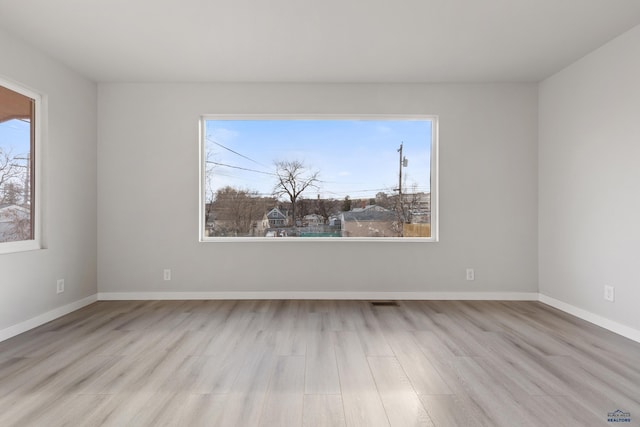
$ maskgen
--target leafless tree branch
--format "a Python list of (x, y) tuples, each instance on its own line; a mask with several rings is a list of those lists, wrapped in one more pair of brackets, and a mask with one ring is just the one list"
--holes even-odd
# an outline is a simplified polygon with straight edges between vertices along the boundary
[(274, 188), (273, 192), (276, 197), (284, 196), (286, 195), (291, 203), (293, 224), (295, 227), (296, 221), (296, 202), (299, 196), (306, 190), (311, 187), (317, 188), (317, 184), (319, 181), (319, 171), (311, 171), (302, 161), (296, 160), (291, 161), (278, 161), (274, 162), (276, 169), (277, 182)]

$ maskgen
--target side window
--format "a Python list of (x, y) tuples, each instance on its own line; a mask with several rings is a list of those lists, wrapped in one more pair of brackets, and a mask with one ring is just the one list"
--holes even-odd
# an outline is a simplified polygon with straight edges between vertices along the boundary
[(18, 250), (37, 248), (36, 201), (36, 141), (38, 133), (36, 127), (38, 103), (38, 96), (15, 85), (0, 81), (0, 253)]

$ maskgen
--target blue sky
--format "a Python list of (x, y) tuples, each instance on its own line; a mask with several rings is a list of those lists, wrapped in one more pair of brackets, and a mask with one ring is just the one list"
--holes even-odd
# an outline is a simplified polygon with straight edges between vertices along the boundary
[(429, 191), (430, 181), (431, 121), (425, 120), (208, 120), (206, 124), (206, 150), (209, 154), (209, 160), (215, 162), (212, 183), (214, 189), (228, 185), (257, 191), (264, 195), (270, 195), (273, 191), (275, 180), (269, 173), (274, 173), (274, 162), (280, 160), (301, 160), (312, 170), (320, 172), (319, 189), (311, 189), (302, 194), (306, 198), (330, 198), (343, 199), (347, 194), (353, 199), (374, 197), (380, 191), (391, 193), (398, 185), (399, 157), (398, 148), (403, 142), (403, 154), (408, 160), (408, 167), (403, 168), (403, 188), (417, 187), (418, 191)]
[(0, 147), (5, 152), (11, 152), (13, 156), (24, 157), (29, 153), (30, 147), (30, 123), (25, 121), (15, 119), (0, 123)]

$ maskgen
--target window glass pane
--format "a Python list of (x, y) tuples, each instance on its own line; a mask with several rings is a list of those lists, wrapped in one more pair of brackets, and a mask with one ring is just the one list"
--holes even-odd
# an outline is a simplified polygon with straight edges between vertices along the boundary
[(33, 171), (34, 159), (34, 100), (0, 85), (0, 243), (7, 242), (30, 240), (34, 239), (33, 214), (34, 195), (32, 190), (34, 181)]
[(204, 216), (203, 233), (204, 237), (375, 238), (431, 238), (431, 174), (434, 119), (419, 119), (381, 120), (321, 119), (310, 120), (292, 119), (229, 120), (207, 119), (204, 123), (203, 157), (204, 161)]

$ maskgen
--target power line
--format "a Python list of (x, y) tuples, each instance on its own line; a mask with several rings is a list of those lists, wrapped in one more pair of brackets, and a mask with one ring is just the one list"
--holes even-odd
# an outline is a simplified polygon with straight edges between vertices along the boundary
[(217, 162), (211, 161), (206, 161), (206, 163), (209, 163), (220, 166), (247, 171), (263, 174), (273, 176), (277, 176), (276, 174), (268, 172), (261, 171), (253, 169), (236, 166)]
[(224, 149), (237, 155), (250, 161), (260, 165), (265, 166), (265, 165), (249, 157), (231, 149), (216, 141), (208, 137), (206, 139), (208, 143), (209, 142), (219, 146)]
[[(394, 192), (389, 188), (380, 188), (382, 189), (361, 190), (341, 191), (335, 192), (337, 191), (322, 190), (317, 193), (321, 193), (330, 195), (334, 198), (342, 199), (345, 196), (352, 196), (356, 198), (373, 198), (376, 192), (384, 192), (388, 196), (394, 196)], [(274, 193), (264, 193), (258, 191), (257, 194), (261, 196), (270, 196)], [(371, 197), (364, 195), (358, 196), (358, 193), (370, 193)], [(428, 188), (424, 188), (426, 189), (419, 192), (428, 192)], [(315, 200), (311, 197), (309, 198), (305, 198), (305, 200)], [(414, 194), (412, 193), (402, 193), (405, 194)]]
[(354, 190), (344, 190), (336, 192), (327, 190), (323, 191), (330, 194), (332, 194), (336, 195), (343, 194), (348, 195), (352, 193), (356, 193), (383, 192), (387, 191), (391, 194), (391, 190), (388, 188), (382, 188), (380, 189), (376, 189)]
[[(381, 192), (393, 194), (393, 189), (389, 186), (384, 188), (368, 189), (348, 189), (344, 190), (340, 189), (335, 189), (338, 191), (333, 191), (326, 189), (320, 189), (320, 192), (333, 195), (335, 197), (341, 197), (344, 195), (354, 195), (357, 197), (357, 193), (374, 193)], [(265, 175), (278, 177), (279, 176), (275, 173), (237, 166), (224, 163), (206, 160), (207, 163), (228, 168), (240, 170), (257, 173)], [(417, 191), (428, 191), (429, 187), (417, 186), (412, 190)], [(338, 183), (338, 182), (318, 180), (322, 183)], [(225, 175), (229, 177), (234, 177), (231, 175)]]

